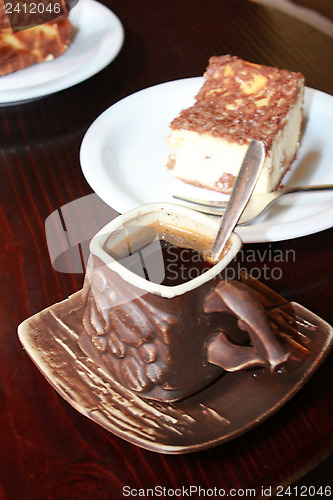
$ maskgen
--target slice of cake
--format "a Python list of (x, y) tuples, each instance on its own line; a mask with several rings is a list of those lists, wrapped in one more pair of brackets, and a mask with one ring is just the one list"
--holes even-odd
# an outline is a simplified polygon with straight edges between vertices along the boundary
[(0, 77), (41, 62), (52, 60), (65, 52), (71, 40), (72, 28), (67, 14), (61, 16), (56, 19), (34, 27), (13, 33), (7, 17), (4, 10), (4, 6), (0, 4)]
[(170, 124), (172, 131), (167, 140), (174, 153), (169, 156), (167, 166), (174, 176), (193, 185), (229, 194), (237, 175), (249, 143), (254, 139), (263, 141), (266, 149), (266, 159), (255, 189), (256, 192), (269, 192), (279, 187), (281, 180), (295, 158), (299, 143), (301, 125), (304, 84), (304, 78), (302, 74), (247, 62), (233, 56), (210, 57), (209, 65), (204, 75), (205, 81), (198, 94), (194, 105), (182, 111)]

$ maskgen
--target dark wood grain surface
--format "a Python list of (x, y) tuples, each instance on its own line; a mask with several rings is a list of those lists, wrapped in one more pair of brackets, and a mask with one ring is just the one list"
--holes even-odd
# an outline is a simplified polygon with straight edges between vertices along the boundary
[[(186, 489), (192, 486), (227, 491), (242, 487), (246, 499), (246, 489), (254, 488), (259, 499), (262, 487), (275, 489), (277, 485), (329, 484), (328, 461), (333, 449), (332, 422), (332, 354), (328, 358), (299, 394), (268, 420), (246, 434), (228, 443), (209, 450), (182, 456), (169, 456), (142, 450), (114, 436), (80, 414), (58, 396), (24, 352), (17, 336), (17, 326), (24, 319), (80, 289), (84, 274), (56, 272), (50, 261), (44, 227), (47, 217), (65, 204), (92, 193), (80, 169), (79, 150), (83, 135), (93, 120), (110, 105), (133, 92), (161, 82), (203, 74), (209, 56), (231, 53), (254, 62), (282, 67), (303, 72), (308, 86), (333, 94), (333, 43), (331, 38), (308, 26), (277, 11), (247, 1), (217, 0), (110, 0), (105, 2), (123, 22), (126, 41), (117, 59), (97, 75), (74, 87), (35, 101), (0, 108), (0, 174), (1, 184), (0, 227), (1, 248), (0, 261), (1, 298), (0, 403), (1, 407), (0, 448), (0, 500), (107, 499), (123, 499), (123, 487), (185, 489), (179, 498), (186, 498)], [(278, 281), (268, 277), (264, 282), (287, 299), (299, 302), (333, 325), (332, 291), (333, 281), (332, 267), (333, 241), (332, 229), (289, 241), (245, 245), (245, 251), (294, 250), (295, 259), (281, 263), (282, 275)], [(259, 265), (270, 265), (268, 258)], [(305, 474), (316, 469), (310, 477)]]

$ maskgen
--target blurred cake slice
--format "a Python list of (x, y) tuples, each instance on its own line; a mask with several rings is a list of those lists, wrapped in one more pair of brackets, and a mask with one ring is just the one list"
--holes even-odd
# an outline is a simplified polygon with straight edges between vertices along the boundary
[(183, 110), (171, 123), (171, 133), (167, 140), (174, 153), (169, 156), (167, 166), (174, 176), (193, 185), (225, 193), (230, 193), (234, 180), (237, 175), (247, 148), (252, 139), (262, 140), (266, 148), (266, 159), (255, 189), (256, 192), (269, 192), (279, 187), (283, 177), (295, 158), (299, 144), (302, 116), (304, 78), (302, 74), (247, 62), (233, 56), (211, 57), (205, 75), (205, 81), (196, 97), (196, 101), (192, 107)]
[(34, 27), (13, 33), (7, 17), (4, 11), (4, 6), (0, 4), (0, 76), (6, 75), (41, 62), (52, 60), (65, 52), (70, 43), (72, 27), (66, 14), (61, 16), (56, 19)]

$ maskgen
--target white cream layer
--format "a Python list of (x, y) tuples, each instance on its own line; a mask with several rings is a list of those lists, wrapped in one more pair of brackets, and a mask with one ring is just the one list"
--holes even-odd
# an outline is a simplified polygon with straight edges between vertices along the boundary
[[(222, 186), (220, 180), (224, 174), (230, 174), (236, 178), (248, 146), (246, 143), (242, 145), (236, 142), (230, 142), (224, 139), (207, 134), (201, 134), (183, 129), (177, 129), (172, 131), (167, 140), (173, 152), (172, 158), (173, 166), (170, 172), (176, 177), (189, 183), (219, 191)], [(255, 188), (255, 192), (266, 193), (275, 189), (294, 158), (298, 147), (302, 117), (303, 90), (301, 91), (294, 106), (288, 113), (285, 127), (279, 131), (274, 140), (270, 149), (266, 154), (266, 159)]]

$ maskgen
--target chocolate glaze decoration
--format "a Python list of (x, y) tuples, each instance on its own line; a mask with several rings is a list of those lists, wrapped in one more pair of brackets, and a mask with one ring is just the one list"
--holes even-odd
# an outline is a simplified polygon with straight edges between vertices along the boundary
[[(223, 370), (232, 371), (267, 365), (273, 369), (287, 359), (288, 353), (273, 336), (264, 309), (254, 293), (245, 285), (234, 281), (222, 282), (219, 275), (196, 288), (171, 298), (162, 297), (156, 294), (148, 293), (114, 307), (105, 307), (104, 298), (112, 295), (117, 302), (119, 293), (124, 294), (129, 286), (133, 293), (133, 286), (107, 266), (98, 257), (91, 255), (84, 288), (87, 297), (83, 321), (84, 330), (79, 338), (79, 345), (84, 352), (97, 362), (105, 364), (110, 372), (121, 384), (145, 397), (167, 401), (172, 401), (186, 397), (199, 391), (223, 374)], [(226, 338), (242, 338), (241, 331), (247, 332), (243, 339), (251, 344), (246, 346), (238, 345)], [(105, 280), (101, 294), (99, 285), (102, 268)]]
[(255, 370), (226, 373), (211, 385), (197, 394), (177, 402), (169, 403), (143, 399), (117, 382), (102, 365), (97, 364), (81, 350), (78, 344), (78, 338), (83, 332), (82, 320), (85, 298), (82, 291), (28, 319), (19, 326), (19, 337), (26, 351), (49, 382), (65, 400), (80, 412), (114, 434), (136, 445), (156, 452), (176, 454), (198, 451), (226, 442), (242, 434), (262, 422), (279, 409), (300, 390), (328, 354), (333, 342), (333, 328), (317, 316), (298, 304), (290, 303), (262, 284), (244, 275), (242, 281), (251, 286), (265, 308), (271, 327), (290, 351), (290, 356), (281, 370), (272, 372), (265, 368)]
[[(187, 395), (196, 392), (222, 374), (220, 367), (201, 362), (205, 346), (209, 324), (204, 313), (199, 307), (205, 294), (211, 289), (211, 283), (207, 283), (198, 296), (196, 291), (187, 293), (185, 299), (183, 295), (170, 299), (148, 293), (134, 300), (101, 311), (97, 308), (104, 298), (91, 291), (94, 286), (94, 269), (103, 267), (111, 290), (104, 290), (105, 294), (123, 292), (127, 285), (118, 274), (107, 268), (103, 264), (96, 256), (92, 256), (90, 265), (91, 273), (85, 284), (88, 289), (86, 307), (83, 323), (84, 329), (79, 339), (79, 346), (96, 361), (103, 361), (109, 369), (125, 387), (155, 399), (177, 399), (183, 396), (185, 386)], [(94, 321), (95, 317), (101, 317), (100, 324), (103, 320), (104, 338), (111, 338), (122, 346), (122, 356), (114, 356), (106, 341), (104, 351), (97, 349), (94, 341), (96, 334)], [(183, 323), (196, 341), (190, 342), (190, 337), (183, 331)], [(178, 311), (183, 310), (182, 318)]]
[[(221, 273), (240, 247), (240, 239), (233, 233), (217, 263), (213, 264), (202, 257), (209, 256), (218, 226), (217, 222), (179, 206), (162, 204), (151, 204), (125, 214), (108, 225), (93, 238), (83, 291), (86, 298), (83, 319), (84, 329), (79, 338), (79, 347), (98, 364), (103, 365), (120, 384), (144, 397), (164, 401), (175, 401), (189, 396), (203, 389), (223, 374), (225, 370), (232, 371), (270, 364), (273, 369), (287, 359), (288, 353), (275, 337), (268, 323), (265, 312), (252, 290), (236, 282), (223, 280)], [(177, 278), (173, 286), (163, 285), (170, 282), (170, 272), (166, 257), (168, 250), (176, 260), (177, 270), (195, 270), (200, 272), (195, 278), (183, 281)], [(193, 260), (187, 264), (189, 254)], [(247, 346), (238, 345), (246, 342)]]
[[(231, 235), (227, 251), (220, 260), (204, 273), (188, 282), (170, 287), (160, 285), (132, 272), (109, 255), (110, 235), (123, 238), (124, 230), (142, 228), (154, 224), (166, 234), (170, 226), (179, 246), (183, 240), (206, 248), (214, 238), (218, 228), (216, 221), (181, 207), (162, 204), (154, 204), (141, 207), (112, 221), (93, 238), (83, 290), (61, 303), (55, 305), (27, 320), (19, 326), (19, 337), (26, 350), (50, 382), (75, 408), (124, 439), (152, 450), (173, 453), (192, 451), (208, 447), (238, 435), (265, 418), (279, 407), (297, 391), (323, 358), (332, 340), (332, 328), (297, 304), (289, 304), (260, 285), (248, 285), (223, 280), (222, 272), (239, 250), (241, 243), (236, 234)], [(284, 361), (282, 368), (276, 372), (263, 366), (263, 362), (274, 367)], [(231, 369), (241, 369), (235, 373), (224, 371), (226, 358)], [(133, 242), (138, 236), (141, 244), (142, 232), (133, 231)], [(219, 363), (223, 368), (210, 362), (213, 353)], [(151, 248), (144, 247), (151, 265)], [(256, 371), (243, 369), (253, 367), (255, 361), (259, 366)], [(135, 225), (124, 228), (129, 221)], [(128, 236), (125, 247), (132, 242)], [(224, 349), (231, 353), (230, 359)]]
[(229, 371), (233, 371), (254, 366), (266, 365), (268, 361), (272, 371), (281, 364), (285, 362), (289, 354), (282, 346), (271, 337), (271, 329), (263, 307), (256, 295), (243, 284), (236, 281), (225, 282), (221, 281), (211, 294), (206, 297), (204, 305), (204, 310), (207, 314), (216, 311), (227, 311), (238, 316), (238, 326), (243, 330), (251, 331), (251, 335), (252, 347), (231, 344), (222, 329), (213, 340), (208, 343), (207, 350), (207, 358), (209, 362), (214, 363)]

